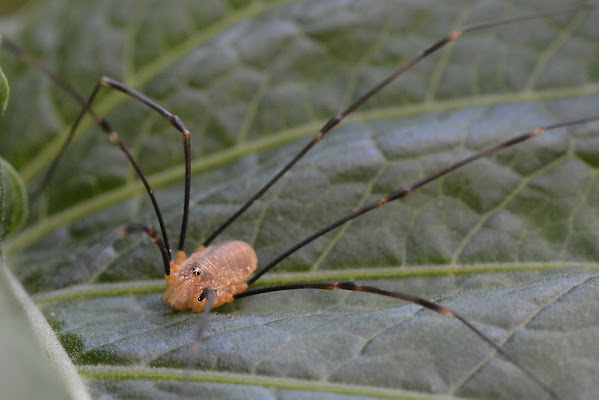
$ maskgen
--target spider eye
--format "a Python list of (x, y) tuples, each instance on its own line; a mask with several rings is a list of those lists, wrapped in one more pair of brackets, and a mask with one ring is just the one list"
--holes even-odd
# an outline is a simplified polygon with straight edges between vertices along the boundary
[(198, 276), (201, 275), (202, 272), (200, 268), (198, 267), (194, 267), (192, 271), (194, 274)]

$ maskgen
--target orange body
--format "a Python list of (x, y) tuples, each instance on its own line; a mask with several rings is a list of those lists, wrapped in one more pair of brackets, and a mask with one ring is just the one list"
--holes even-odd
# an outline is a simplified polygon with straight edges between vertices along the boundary
[(206, 248), (200, 247), (188, 259), (182, 251), (177, 253), (177, 262), (171, 261), (170, 268), (170, 275), (165, 275), (168, 288), (160, 298), (174, 310), (179, 311), (193, 310), (195, 312), (201, 312), (206, 302), (204, 292), (207, 288), (212, 290), (214, 308), (226, 303), (233, 301), (233, 295), (244, 291), (248, 286), (245, 281), (257, 267), (257, 257), (252, 247), (247, 243), (240, 241), (228, 241), (212, 245)]

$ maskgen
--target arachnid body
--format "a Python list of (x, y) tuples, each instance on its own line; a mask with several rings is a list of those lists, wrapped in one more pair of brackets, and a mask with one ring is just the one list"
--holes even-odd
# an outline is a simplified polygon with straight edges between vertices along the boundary
[(167, 282), (167, 291), (161, 296), (162, 300), (175, 310), (180, 311), (192, 310), (198, 312), (203, 310), (205, 302), (203, 291), (209, 289), (213, 291), (216, 300), (211, 307), (217, 307), (233, 300), (233, 295), (244, 291), (247, 287), (246, 281), (255, 270), (258, 262), (255, 252), (249, 244), (239, 241), (228, 241), (215, 244), (207, 248), (200, 247), (188, 258), (181, 257), (183, 261), (179, 264), (171, 263), (171, 275), (164, 275)]

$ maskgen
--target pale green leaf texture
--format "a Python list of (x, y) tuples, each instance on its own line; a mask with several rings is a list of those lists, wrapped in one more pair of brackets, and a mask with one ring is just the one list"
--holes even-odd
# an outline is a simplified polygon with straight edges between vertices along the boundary
[[(87, 118), (42, 198), (33, 204), (28, 226), (4, 243), (7, 262), (46, 316), (95, 398), (174, 398), (183, 385), (187, 396), (205, 399), (542, 398), (546, 393), (456, 320), (395, 301), (364, 293), (298, 291), (248, 297), (213, 312), (189, 385), (181, 384), (199, 316), (173, 312), (160, 301), (162, 269), (159, 253), (146, 237), (136, 235), (106, 246), (105, 238), (125, 223), (157, 224), (151, 206), (127, 160)], [(151, 96), (182, 118), (192, 133), (193, 171), (190, 224), (185, 251), (190, 253), (307, 142), (325, 121), (425, 47), (458, 26), (564, 6), (564, 1), (376, 1), (354, 0), (268, 1), (44, 1), (0, 22), (0, 32), (30, 50), (87, 96), (103, 74), (119, 80)], [(599, 287), (597, 233), (599, 229), (599, 124), (592, 123), (550, 132), (448, 176), (328, 234), (294, 254), (259, 281), (263, 284), (305, 281), (356, 280), (429, 298), (458, 311), (566, 399), (592, 399), (599, 390)], [(588, 11), (471, 33), (408, 72), (323, 139), (295, 168), (218, 239), (242, 239), (254, 245), (262, 266), (301, 239), (344, 214), (481, 149), (538, 126), (597, 114), (599, 98), (599, 12)], [(30, 192), (36, 188), (80, 108), (38, 72), (3, 54), (1, 64), (11, 83), (11, 101), (0, 124), (0, 155), (16, 166)], [(153, 184), (167, 223), (172, 248), (177, 244), (183, 197), (183, 156), (180, 134), (159, 116), (117, 92), (104, 89), (93, 107), (115, 127)]]
[(0, 344), (0, 357), (2, 361), (0, 368), (0, 383), (3, 389), (3, 398), (12, 399), (31, 399), (35, 398), (62, 399), (67, 397), (64, 387), (59, 382), (55, 371), (51, 367), (42, 348), (31, 331), (30, 323), (25, 316), (25, 311), (22, 304), (19, 304), (19, 297), (13, 293), (13, 288), (9, 283), (8, 273), (2, 264), (0, 271), (0, 314), (3, 322), (0, 328), (2, 340)]
[[(0, 115), (4, 115), (3, 114), (5, 110), (9, 95), (9, 86), (5, 76), (0, 66)], [(1, 45), (1, 35), (0, 37), (0, 47)]]

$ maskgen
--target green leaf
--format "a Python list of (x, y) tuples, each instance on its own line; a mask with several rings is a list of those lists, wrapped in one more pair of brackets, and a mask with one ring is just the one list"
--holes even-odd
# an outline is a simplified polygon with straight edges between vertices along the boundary
[[(8, 100), (9, 96), (9, 86), (1, 67), (0, 68), (0, 116), (4, 114)], [(0, 47), (2, 38), (0, 35)]]
[[(9, 235), (17, 230), (24, 224), (28, 214), (28, 205), (26, 189), (22, 179), (12, 165), (5, 160), (4, 158), (0, 157), (0, 243)], [(0, 116), (2, 116), (6, 108), (9, 95), (9, 89), (8, 82), (1, 68), (0, 69)], [(2, 44), (2, 36), (0, 36), (0, 48)]]
[(8, 83), (1, 68), (0, 69), (0, 115), (2, 115), (5, 111), (9, 95), (9, 88)]
[(24, 224), (27, 218), (28, 210), (28, 204), (25, 186), (18, 173), (6, 160), (0, 157), (0, 241), (15, 231)]
[(0, 356), (5, 363), (9, 363), (10, 367), (4, 367), (0, 378), (3, 389), (3, 397), (9, 399), (30, 399), (35, 398), (56, 399), (66, 399), (69, 391), (72, 398), (89, 399), (88, 391), (51, 328), (38, 308), (11, 273), (2, 262), (0, 268), (0, 315), (2, 319), (0, 330), (2, 337), (0, 344)]
[[(153, 98), (183, 119), (192, 134), (193, 170), (191, 216), (186, 248), (188, 254), (294, 155), (328, 119), (422, 49), (458, 26), (563, 6), (563, 1), (521, 4), (468, 2), (266, 1), (191, 1), (185, 2), (47, 2), (1, 22), (16, 40), (88, 96), (102, 74), (117, 79)], [(259, 281), (263, 284), (354, 279), (432, 299), (461, 313), (565, 398), (593, 398), (598, 388), (597, 232), (599, 227), (597, 122), (554, 131), (454, 173), (322, 237), (291, 256)], [(424, 61), (363, 106), (317, 145), (294, 169), (218, 239), (242, 239), (254, 245), (262, 266), (298, 241), (344, 214), (479, 150), (541, 125), (594, 115), (599, 94), (597, 11), (588, 11), (465, 34), (459, 41)], [(8, 263), (42, 310), (95, 397), (173, 398), (180, 387), (199, 316), (189, 313), (173, 313), (160, 300), (162, 268), (158, 251), (146, 237), (132, 236), (106, 247), (104, 239), (126, 222), (157, 224), (150, 204), (127, 160), (87, 118), (39, 203), (34, 204), (28, 226), (4, 244)], [(361, 293), (298, 291), (248, 297), (213, 312), (187, 394), (203, 398), (540, 398), (543, 390), (455, 320), (378, 296)], [(11, 104), (0, 125), (0, 154), (17, 168), (31, 191), (36, 187), (80, 108), (39, 73), (5, 56), (1, 63), (12, 84)], [(165, 216), (172, 246), (176, 244), (182, 209), (183, 157), (179, 133), (166, 121), (120, 93), (104, 89), (94, 106), (114, 126), (151, 181)]]

